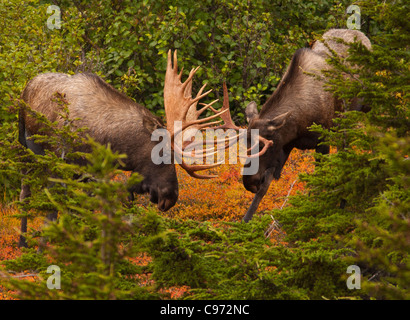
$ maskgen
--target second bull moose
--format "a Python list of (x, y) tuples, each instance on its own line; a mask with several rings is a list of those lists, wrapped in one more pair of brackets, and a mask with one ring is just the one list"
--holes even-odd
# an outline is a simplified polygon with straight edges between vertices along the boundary
[[(246, 115), (249, 123), (248, 130), (259, 129), (260, 140), (266, 144), (259, 154), (259, 169), (255, 175), (243, 175), (243, 183), (246, 189), (256, 194), (243, 220), (247, 222), (251, 219), (261, 200), (266, 193), (272, 180), (280, 178), (281, 171), (293, 148), (304, 149), (314, 149), (318, 152), (325, 154), (329, 152), (329, 146), (318, 145), (319, 139), (319, 134), (309, 131), (309, 127), (314, 124), (320, 125), (326, 128), (330, 128), (337, 111), (341, 111), (341, 102), (334, 97), (331, 92), (325, 90), (324, 86), (325, 82), (321, 71), (330, 69), (330, 65), (326, 61), (333, 51), (342, 58), (346, 58), (348, 53), (348, 44), (357, 41), (361, 42), (367, 49), (371, 50), (371, 42), (361, 31), (344, 29), (331, 29), (323, 35), (324, 42), (316, 41), (311, 48), (298, 49), (293, 56), (289, 65), (276, 90), (262, 107), (258, 115), (256, 103), (252, 102), (246, 107)], [(351, 109), (362, 110), (363, 107), (358, 99), (354, 99), (351, 104)]]

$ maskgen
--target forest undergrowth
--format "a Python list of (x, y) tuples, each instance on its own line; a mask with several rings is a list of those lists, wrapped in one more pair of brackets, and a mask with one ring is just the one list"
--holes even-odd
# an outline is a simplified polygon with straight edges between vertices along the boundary
[[(179, 199), (176, 205), (167, 212), (160, 214), (166, 217), (179, 220), (209, 221), (215, 226), (219, 226), (221, 222), (240, 222), (253, 198), (253, 194), (245, 190), (241, 181), (241, 172), (242, 164), (232, 165), (222, 165), (209, 171), (218, 174), (218, 178), (207, 180), (199, 180), (191, 177), (177, 166), (178, 181), (180, 182)], [(304, 190), (304, 183), (298, 179), (298, 174), (302, 172), (310, 173), (314, 168), (312, 152), (295, 150), (291, 154), (284, 168), (281, 179), (272, 183), (266, 195), (259, 206), (258, 215), (266, 214), (273, 209), (280, 209), (286, 206), (288, 197)], [(15, 216), (19, 214), (19, 209), (12, 204), (8, 206), (1, 204), (0, 211), (0, 261), (18, 259), (27, 249), (17, 247), (20, 231), (20, 220)], [(170, 299), (177, 299), (185, 295), (189, 286), (172, 286), (163, 291)], [(133, 206), (145, 208), (159, 212), (149, 201), (149, 195), (138, 195), (134, 201)], [(37, 271), (29, 269), (13, 273), (13, 277), (20, 278), (30, 281), (37, 281)], [(152, 260), (147, 253), (142, 253), (128, 260), (138, 266), (147, 266)], [(44, 217), (37, 217), (29, 221), (30, 232), (34, 233), (40, 231), (44, 223)], [(138, 274), (126, 276), (130, 279), (137, 278), (143, 286), (153, 285), (154, 281), (150, 277), (150, 273), (143, 275)], [(270, 241), (284, 246), (282, 230), (272, 229), (269, 235)], [(0, 300), (14, 299), (13, 295), (17, 293), (0, 285)], [(130, 175), (127, 171), (114, 177), (119, 181), (124, 180)], [(37, 245), (32, 249), (37, 250)]]

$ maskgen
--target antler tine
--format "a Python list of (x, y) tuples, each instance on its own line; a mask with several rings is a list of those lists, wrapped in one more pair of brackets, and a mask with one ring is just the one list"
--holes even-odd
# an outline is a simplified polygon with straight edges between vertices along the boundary
[(247, 153), (252, 151), (255, 147), (259, 145), (259, 142), (261, 142), (265, 145), (264, 146), (261, 151), (256, 154), (252, 154), (248, 156), (239, 156), (242, 158), (255, 158), (259, 157), (265, 153), (268, 149), (268, 148), (273, 146), (273, 142), (272, 140), (268, 140), (259, 135), (258, 136), (258, 140), (253, 146), (248, 149), (247, 148)]
[[(207, 157), (215, 154), (215, 149), (209, 148), (202, 151), (200, 155), (193, 155), (183, 149), (195, 146), (195, 142), (191, 143), (186, 146), (178, 146), (175, 142), (175, 137), (191, 126), (197, 129), (214, 128), (221, 128), (226, 129), (230, 128), (238, 130), (240, 128), (235, 126), (229, 114), (229, 98), (225, 82), (224, 85), (224, 101), (222, 109), (217, 111), (211, 106), (219, 100), (207, 104), (198, 111), (196, 106), (199, 100), (208, 95), (213, 89), (204, 92), (206, 84), (202, 86), (194, 98), (192, 96), (192, 84), (195, 73), (199, 70), (199, 66), (191, 70), (187, 79), (182, 83), (183, 67), (178, 74), (177, 50), (175, 50), (173, 56), (171, 50), (168, 51), (167, 69), (165, 77), (164, 92), (164, 99), (165, 111), (167, 122), (167, 128), (171, 136), (171, 145), (176, 155), (181, 158), (182, 162), (180, 165), (188, 174), (196, 178), (206, 179), (217, 177), (210, 175), (204, 175), (196, 174), (195, 172), (212, 168), (218, 166), (223, 163), (218, 163), (207, 165), (190, 165), (183, 161), (183, 157), (186, 156), (194, 158)], [(207, 109), (211, 109), (214, 113), (213, 115), (199, 119), (200, 115)], [(222, 118), (223, 124), (217, 127), (212, 127), (212, 125), (218, 125), (222, 121), (210, 121), (218, 117)], [(182, 125), (176, 130), (173, 125), (178, 121), (182, 121)], [(231, 136), (228, 140), (228, 146), (235, 140)], [(216, 141), (219, 142), (226, 141), (226, 139)], [(218, 150), (222, 148), (218, 146)], [(225, 150), (227, 144), (225, 143)]]
[(177, 54), (177, 50), (175, 50), (174, 55), (172, 58), (172, 53), (170, 49), (168, 52), (167, 65), (167, 67), (166, 76), (172, 72), (172, 74), (177, 74)]
[[(258, 157), (262, 155), (267, 151), (269, 147), (273, 146), (273, 141), (262, 137), (263, 136), (258, 135), (258, 140), (252, 147), (247, 150), (247, 153), (251, 152), (255, 147), (259, 145), (259, 142), (263, 142), (264, 146), (261, 151), (260, 151), (256, 154), (252, 154), (244, 158), (254, 158)], [(288, 112), (287, 112), (275, 117), (273, 120), (284, 119), (281, 124), (276, 126), (271, 127), (275, 130), (280, 129), (285, 123), (286, 122), (286, 118), (285, 117), (290, 113)]]
[[(187, 151), (183, 150), (183, 149), (176, 145), (174, 145), (174, 151), (176, 151), (179, 156), (183, 156), (188, 158), (192, 158), (199, 159), (204, 158), (204, 157), (213, 155), (217, 153), (218, 152), (213, 150), (215, 149), (214, 148), (210, 148), (203, 150), (201, 150), (201, 154), (193, 154), (191, 153), (197, 150)], [(192, 148), (194, 147), (194, 144), (189, 144), (188, 146)], [(214, 151), (215, 152), (210, 153), (208, 152), (210, 151)], [(196, 142), (195, 145), (196, 147)]]
[[(195, 125), (203, 123), (210, 120), (214, 119), (218, 117), (222, 117), (220, 116), (230, 110), (223, 110), (211, 116), (204, 118), (199, 119), (192, 121), (189, 123), (186, 124), (189, 125)], [(209, 125), (213, 124), (214, 123), (209, 123)], [(220, 122), (222, 121), (217, 121)]]
[[(190, 120), (190, 121), (197, 120), (202, 113), (203, 111), (202, 109), (198, 111), (196, 107), (199, 100), (209, 94), (212, 90), (212, 89), (208, 91), (203, 94), (202, 93), (207, 84), (205, 83), (198, 92), (196, 98), (192, 100), (192, 104), (191, 105), (187, 110), (186, 114), (184, 116), (187, 121)], [(212, 105), (219, 100), (216, 100), (212, 102), (208, 105)], [(186, 87), (186, 88), (188, 88), (192, 87), (192, 82), (191, 80), (191, 85)], [(186, 90), (187, 93), (187, 89), (184, 90)], [(188, 93), (191, 94), (191, 92)]]
[(198, 93), (196, 97), (192, 101), (193, 104), (194, 102), (196, 107), (196, 103), (201, 99), (206, 96), (211, 92), (212, 92), (212, 89), (211, 89), (206, 92), (202, 94), (202, 92), (206, 86), (207, 84), (205, 83), (201, 88)]
[[(221, 117), (224, 122), (224, 124), (214, 128), (217, 129), (230, 129), (239, 130), (240, 128), (234, 124), (234, 123), (231, 117), (230, 110), (229, 101), (229, 97), (228, 88), (227, 90), (226, 82), (223, 82), (223, 107), (220, 109), (223, 110), (230, 111), (223, 114)], [(214, 113), (218, 112), (218, 111), (212, 108), (211, 109)]]
[(205, 86), (204, 84), (194, 99), (191, 95), (192, 87), (192, 81), (195, 74), (198, 70), (199, 66), (191, 70), (187, 79), (183, 82), (181, 82), (182, 74), (182, 70), (178, 75), (177, 50), (174, 51), (173, 60), (171, 50), (169, 50), (168, 53), (167, 69), (165, 77), (164, 90), (164, 98), (165, 110), (167, 121), (167, 128), (172, 135), (173, 131), (173, 125), (175, 121), (181, 121), (184, 123), (193, 119), (187, 119), (188, 110), (196, 111), (196, 103), (211, 92), (212, 90), (203, 93)]
[(190, 72), (190, 73), (188, 77), (185, 81), (186, 82), (182, 83), (182, 87), (185, 91), (185, 87), (189, 84), (193, 85), (192, 84), (192, 81), (193, 77), (198, 70), (199, 70), (200, 66), (197, 66), (199, 67), (193, 68)]
[(217, 99), (208, 104), (201, 103), (201, 105), (204, 105), (204, 107), (197, 111), (198, 118), (206, 109), (207, 109), (211, 107), (212, 105), (218, 101), (220, 100)]
[[(178, 76), (179, 80), (183, 79), (182, 78), (182, 76), (184, 68), (182, 67)], [(189, 95), (191, 92), (192, 91), (189, 91)], [(191, 85), (191, 87), (190, 90), (192, 87)]]
[(195, 178), (200, 179), (210, 179), (218, 177), (217, 175), (200, 175), (195, 172), (200, 171), (201, 171), (213, 168), (218, 166), (222, 164), (224, 162), (219, 162), (214, 164), (206, 165), (188, 165), (184, 162), (183, 161), (180, 165), (189, 175)]
[[(201, 103), (205, 106), (197, 111), (195, 106), (195, 116), (192, 118), (196, 119), (187, 125), (191, 125), (192, 124), (196, 125), (198, 129), (202, 128), (223, 129), (230, 129), (239, 130), (240, 128), (236, 126), (233, 122), (230, 114), (228, 90), (225, 81), (223, 84), (224, 99), (223, 102), (223, 107), (219, 110), (214, 109), (212, 105), (219, 100), (216, 100), (208, 104)], [(216, 143), (225, 142), (224, 146), (217, 146), (216, 150), (226, 149), (231, 146), (233, 142), (237, 141), (237, 138), (246, 132), (242, 132), (242, 133), (234, 136), (222, 139), (218, 139), (215, 141), (209, 140), (211, 141), (206, 140), (205, 142), (214, 144)], [(202, 119), (198, 119), (201, 114), (207, 109), (211, 109), (215, 114), (211, 116)], [(213, 119), (217, 117), (222, 118), (223, 124), (215, 127), (210, 126), (216, 122), (206, 122)], [(201, 144), (204, 142), (195, 142), (188, 144), (188, 147), (193, 147)], [(201, 152), (201, 156), (208, 156), (208, 149), (206, 149), (206, 153)], [(197, 95), (200, 95), (204, 87), (203, 87)], [(215, 155), (215, 152), (211, 153)], [(208, 168), (206, 167), (200, 167), (203, 168)], [(220, 164), (216, 164), (216, 166)]]
[[(223, 106), (219, 111), (210, 106), (215, 102), (215, 101), (208, 105), (204, 103), (200, 104), (205, 106), (199, 110), (199, 114), (208, 108), (212, 110), (215, 114), (213, 116), (206, 118), (209, 119), (218, 116), (222, 118), (223, 124), (218, 126), (212, 127), (212, 129), (230, 129), (239, 130), (240, 128), (233, 123), (230, 113), (229, 100), (228, 88), (227, 90), (226, 82), (223, 82)], [(225, 145), (225, 149), (231, 146), (232, 142), (230, 141), (236, 141), (236, 139), (247, 132), (243, 132), (232, 137), (226, 138), (225, 139), (217, 140), (216, 143), (228, 140), (228, 144)]]
[(174, 51), (173, 61), (173, 65), (174, 73), (177, 74), (178, 74), (178, 67), (177, 54), (177, 50)]

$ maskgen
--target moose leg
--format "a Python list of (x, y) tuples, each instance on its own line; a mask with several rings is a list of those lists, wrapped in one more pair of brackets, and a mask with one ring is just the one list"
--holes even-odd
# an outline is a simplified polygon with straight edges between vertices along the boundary
[(277, 180), (279, 180), (283, 168), (290, 154), (293, 149), (293, 146), (289, 145), (288, 145), (284, 147), (282, 151), (280, 151), (280, 157), (279, 162), (280, 160), (280, 165), (278, 166), (274, 172), (274, 178)]
[[(325, 145), (318, 145), (315, 151), (319, 153), (325, 154), (329, 154), (330, 150), (330, 147)], [(344, 199), (341, 199), (339, 206), (340, 209), (344, 209), (347, 203), (348, 202)]]
[[(27, 231), (27, 216), (25, 216), (21, 218), (21, 225), (20, 236), (19, 240), (18, 247), (27, 247), (27, 244), (26, 239), (24, 235)], [(22, 178), (22, 183), (21, 187), (20, 198), (19, 196), (20, 201), (24, 201), (27, 198), (31, 196), (30, 186), (26, 184), (25, 185)]]
[(243, 219), (246, 223), (250, 221), (257, 209), (262, 199), (265, 195), (268, 190), (271, 183), (273, 179), (279, 180), (282, 169), (286, 162), (294, 146), (289, 146), (289, 145), (284, 147), (281, 151), (280, 164), (276, 167), (272, 167), (266, 170), (264, 175), (264, 179), (259, 189), (255, 195), (253, 200)]
[[(58, 213), (57, 210), (53, 210), (47, 214), (44, 224), (43, 229), (49, 223), (55, 221), (57, 218)], [(43, 236), (42, 235), (39, 241), (38, 252), (41, 253), (47, 242), (47, 238)]]
[(357, 98), (357, 97), (352, 99), (349, 110), (353, 110), (362, 112), (366, 113), (370, 111), (371, 109), (371, 107), (365, 104), (363, 98)]
[(318, 153), (320, 153), (324, 155), (329, 154), (330, 150), (330, 147), (327, 145), (318, 145), (315, 150)]
[[(58, 212), (56, 209), (51, 209), (47, 214), (43, 225), (43, 229), (51, 222), (55, 221), (57, 220)], [(40, 239), (39, 238), (38, 253), (41, 253), (47, 242), (47, 238), (46, 237), (42, 235)], [(50, 185), (53, 186), (54, 186), (54, 182)], [(65, 186), (65, 184), (61, 184), (64, 186)]]
[[(326, 155), (330, 153), (330, 146), (326, 145), (317, 145), (314, 152), (319, 153), (323, 155)], [(319, 157), (314, 157), (316, 162), (316, 163), (320, 163), (321, 161)], [(320, 143), (320, 140), (319, 141)]]
[(248, 222), (252, 219), (253, 215), (256, 211), (262, 199), (268, 190), (271, 183), (274, 178), (274, 174), (275, 168), (273, 167), (266, 170), (264, 176), (264, 180), (259, 189), (255, 195), (253, 200), (243, 219), (243, 221), (247, 223)]

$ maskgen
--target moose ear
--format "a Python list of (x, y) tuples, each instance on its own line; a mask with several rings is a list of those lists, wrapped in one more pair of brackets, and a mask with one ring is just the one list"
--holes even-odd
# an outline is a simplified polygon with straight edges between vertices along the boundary
[(151, 133), (155, 131), (155, 130), (163, 127), (163, 126), (159, 120), (155, 118), (152, 118), (147, 116), (143, 116), (143, 124), (144, 128), (148, 130)]
[(285, 113), (284, 113), (274, 118), (275, 119), (268, 120), (267, 124), (267, 128), (269, 131), (273, 131), (278, 129), (282, 127), (286, 122), (287, 119), (291, 113), (290, 111)]
[(247, 121), (248, 123), (258, 115), (258, 112), (256, 103), (253, 101), (247, 105), (245, 112), (247, 119)]

